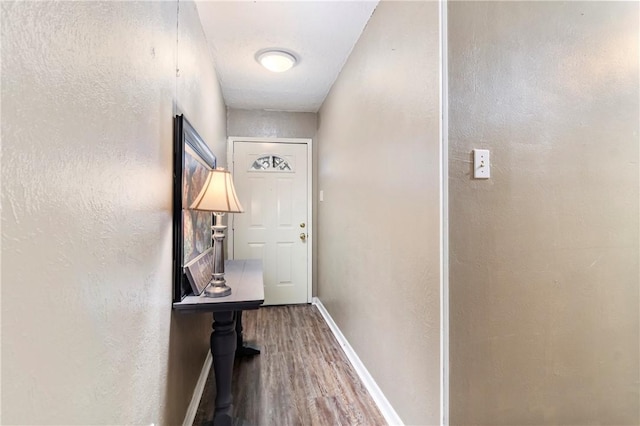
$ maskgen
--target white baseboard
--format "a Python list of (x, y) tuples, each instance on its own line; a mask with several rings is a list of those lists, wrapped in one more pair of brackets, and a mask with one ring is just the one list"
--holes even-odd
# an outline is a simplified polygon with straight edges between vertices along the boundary
[(314, 296), (312, 304), (316, 306), (334, 335), (352, 365), (384, 417), (389, 425), (394, 425), (403, 426), (404, 424), (368, 371), (334, 321), (320, 300)]
[(212, 356), (209, 350), (199, 377), (195, 387), (191, 401), (187, 409), (184, 421), (182, 426), (192, 426), (196, 416), (199, 405), (212, 364)]

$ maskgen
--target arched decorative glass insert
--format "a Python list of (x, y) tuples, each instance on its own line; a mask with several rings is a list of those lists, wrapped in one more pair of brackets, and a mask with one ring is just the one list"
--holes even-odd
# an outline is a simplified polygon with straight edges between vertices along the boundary
[(278, 155), (264, 155), (255, 160), (251, 166), (250, 170), (257, 171), (280, 171), (291, 172), (292, 168), (288, 161), (284, 158)]

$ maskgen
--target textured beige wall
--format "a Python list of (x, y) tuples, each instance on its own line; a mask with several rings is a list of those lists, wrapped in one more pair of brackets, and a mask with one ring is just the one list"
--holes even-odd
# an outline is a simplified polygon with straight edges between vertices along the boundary
[(310, 112), (295, 112), (251, 110), (228, 108), (227, 115), (228, 134), (231, 136), (260, 137), (299, 138), (314, 138), (317, 128), (317, 114)]
[[(639, 425), (639, 386), (639, 125), (639, 2), (453, 2), (449, 3), (450, 259), (451, 425), (584, 425), (591, 424)], [(492, 157), (492, 179), (471, 180), (470, 152), (474, 148), (490, 148)]]
[[(225, 110), (193, 3), (180, 1), (179, 19), (177, 2), (2, 2), (2, 413), (2, 424), (181, 424), (208, 348), (209, 317), (174, 315), (171, 310), (172, 276), (172, 118), (175, 111), (184, 111), (220, 158), (225, 158)], [(176, 57), (181, 74), (176, 82)]]
[(381, 2), (374, 13), (319, 113), (318, 160), (319, 190), (324, 190), (324, 201), (318, 204), (318, 295), (405, 424), (439, 424), (439, 219), (439, 119), (438, 2)]

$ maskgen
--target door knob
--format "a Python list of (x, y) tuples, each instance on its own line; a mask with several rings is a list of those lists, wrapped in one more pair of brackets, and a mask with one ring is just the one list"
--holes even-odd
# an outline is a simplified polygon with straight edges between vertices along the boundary
[(307, 237), (305, 233), (301, 233), (300, 235), (300, 239), (303, 241), (306, 241), (306, 237)]
[(305, 228), (306, 224), (305, 223), (301, 223), (300, 226), (301, 228)]

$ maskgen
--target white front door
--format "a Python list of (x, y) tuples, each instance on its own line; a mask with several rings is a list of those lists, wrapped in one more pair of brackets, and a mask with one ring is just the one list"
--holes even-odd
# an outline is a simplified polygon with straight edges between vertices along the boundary
[(233, 141), (233, 176), (236, 192), (245, 210), (244, 214), (235, 214), (233, 226), (233, 255), (234, 259), (259, 258), (263, 260), (265, 293), (265, 305), (295, 304), (308, 303), (310, 294), (308, 276), (308, 234), (310, 213), (308, 209), (308, 145), (304, 143), (276, 143)]

